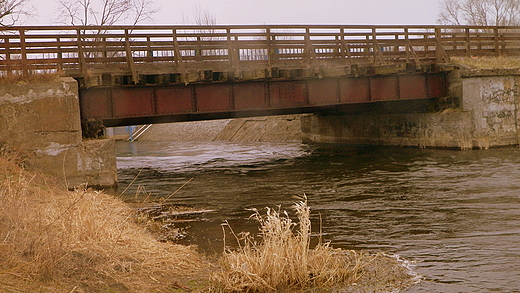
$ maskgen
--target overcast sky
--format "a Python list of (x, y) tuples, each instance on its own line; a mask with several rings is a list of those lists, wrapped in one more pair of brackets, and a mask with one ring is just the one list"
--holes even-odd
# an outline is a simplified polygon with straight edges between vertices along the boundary
[[(160, 10), (154, 17), (153, 24), (180, 24), (193, 23), (194, 11), (198, 7), (216, 18), (217, 24), (404, 24), (435, 24), (438, 16), (438, 0), (260, 0), (163, 0), (155, 0)], [(27, 21), (27, 25), (38, 24), (44, 25), (53, 23), (56, 19), (56, 0), (31, 0), (38, 16), (34, 19)]]

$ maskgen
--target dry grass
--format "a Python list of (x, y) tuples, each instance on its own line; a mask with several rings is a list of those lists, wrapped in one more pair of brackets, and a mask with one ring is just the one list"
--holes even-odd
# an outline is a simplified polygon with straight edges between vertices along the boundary
[(452, 63), (456, 63), (463, 64), (469, 67), (479, 69), (503, 69), (520, 68), (520, 58), (506, 57), (479, 57), (471, 58), (454, 57), (450, 58)]
[(208, 268), (192, 248), (157, 241), (133, 221), (133, 212), (121, 201), (103, 193), (87, 190), (81, 190), (70, 192), (55, 188), (52, 182), (48, 183), (38, 175), (25, 172), (12, 161), (0, 158), (0, 292), (163, 292), (184, 287), (179, 285)]
[(25, 74), (19, 73), (15, 73), (7, 75), (0, 75), (0, 84), (19, 84), (38, 83), (42, 83), (55, 81), (59, 79), (64, 76), (64, 73), (58, 71), (56, 72), (51, 72), (29, 73)]
[[(329, 290), (342, 288), (342, 292), (384, 292), (395, 291), (409, 286), (416, 281), (416, 276), (397, 259), (383, 254), (371, 254), (363, 252), (349, 251), (334, 249), (327, 244), (319, 243), (314, 249), (310, 249), (310, 235), (311, 231), (310, 210), (305, 201), (300, 202), (295, 205), (298, 218), (298, 224), (294, 223), (287, 214), (268, 208), (265, 216), (261, 216), (257, 210), (252, 217), (256, 219), (261, 226), (260, 234), (262, 243), (255, 243), (254, 238), (248, 234), (240, 238), (232, 232), (235, 236), (240, 246), (236, 251), (227, 250), (221, 260), (221, 269), (211, 277), (215, 285), (214, 290), (224, 292), (258, 292), (283, 291), (292, 292), (309, 288), (320, 289), (324, 292), (330, 292)], [(298, 226), (297, 233), (292, 232)]]

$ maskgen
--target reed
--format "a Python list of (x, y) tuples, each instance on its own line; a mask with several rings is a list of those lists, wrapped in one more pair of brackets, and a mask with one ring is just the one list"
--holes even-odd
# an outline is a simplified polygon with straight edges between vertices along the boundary
[(81, 189), (71, 192), (54, 187), (55, 182), (38, 174), (26, 172), (16, 165), (16, 161), (0, 158), (0, 292), (164, 292), (180, 286), (178, 284), (193, 277), (206, 267), (197, 252), (191, 247), (162, 243), (154, 239), (145, 229), (134, 222), (134, 213), (122, 201), (101, 192)]
[(240, 236), (234, 233), (227, 223), (223, 225), (230, 230), (237, 240), (238, 246), (237, 250), (226, 249), (220, 261), (221, 268), (212, 275), (213, 290), (223, 292), (260, 292), (281, 291), (292, 292), (311, 288), (325, 292), (330, 290), (349, 287), (364, 292), (395, 291), (409, 286), (416, 281), (416, 276), (397, 259), (381, 253), (374, 254), (349, 250), (334, 249), (327, 243), (319, 242), (314, 248), (310, 249), (311, 231), (310, 210), (305, 199), (295, 204), (295, 208), (298, 222), (293, 222), (287, 213), (268, 208), (264, 217), (255, 209), (252, 217), (260, 223), (260, 243), (255, 242), (255, 238), (248, 234)]

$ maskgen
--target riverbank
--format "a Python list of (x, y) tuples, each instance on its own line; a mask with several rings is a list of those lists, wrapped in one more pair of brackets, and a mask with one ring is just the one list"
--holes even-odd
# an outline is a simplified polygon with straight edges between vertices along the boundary
[(0, 250), (0, 292), (170, 292), (176, 288), (196, 287), (205, 282), (209, 266), (193, 247), (177, 245), (156, 241), (144, 228), (137, 225), (134, 221), (133, 211), (119, 199), (101, 192), (89, 190), (78, 190), (70, 192), (56, 187), (57, 183), (52, 179), (39, 174), (26, 172), (11, 160), (0, 157)]
[(145, 132), (139, 138), (140, 141), (250, 141), (255, 142), (259, 141), (266, 142), (302, 142), (301, 123), (301, 115), (281, 115), (279, 116), (255, 117), (204, 121), (186, 122), (159, 124), (154, 124)]

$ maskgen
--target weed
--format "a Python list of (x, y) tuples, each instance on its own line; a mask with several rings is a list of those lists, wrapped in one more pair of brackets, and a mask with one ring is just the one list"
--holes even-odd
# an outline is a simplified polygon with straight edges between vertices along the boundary
[(265, 292), (277, 290), (286, 291), (302, 290), (310, 288), (328, 290), (346, 287), (356, 287), (362, 292), (375, 292), (393, 290), (406, 287), (414, 283), (414, 275), (396, 259), (384, 254), (373, 254), (348, 250), (334, 249), (327, 243), (319, 243), (311, 250), (310, 245), (311, 229), (310, 212), (306, 198), (295, 204), (296, 214), (298, 218), (298, 223), (293, 222), (287, 213), (268, 208), (264, 217), (255, 209), (252, 216), (260, 225), (260, 234), (261, 242), (257, 243), (251, 235), (247, 234), (240, 236), (234, 233), (226, 222), (222, 228), (229, 228), (239, 244), (238, 250), (226, 249), (220, 261), (221, 267), (211, 278), (215, 291), (228, 292)]

